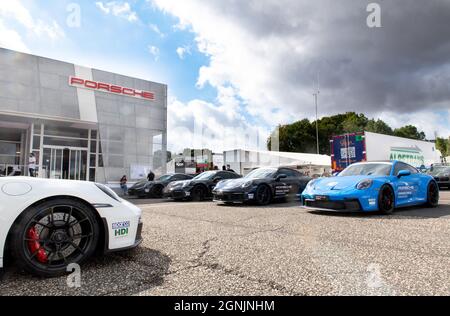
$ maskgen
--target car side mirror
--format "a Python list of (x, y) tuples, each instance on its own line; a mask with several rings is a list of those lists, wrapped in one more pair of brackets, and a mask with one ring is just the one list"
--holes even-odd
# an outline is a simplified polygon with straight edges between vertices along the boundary
[(276, 181), (278, 182), (282, 179), (288, 178), (287, 177), (287, 175), (283, 174), (281, 174), (276, 177)]
[(411, 171), (406, 170), (403, 170), (399, 171), (399, 172), (397, 176), (398, 176), (398, 178), (406, 177), (411, 175)]

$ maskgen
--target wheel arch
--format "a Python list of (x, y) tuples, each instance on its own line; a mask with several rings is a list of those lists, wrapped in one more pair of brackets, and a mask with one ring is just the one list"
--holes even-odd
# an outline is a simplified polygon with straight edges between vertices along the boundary
[(207, 192), (205, 193), (209, 194), (209, 190), (206, 184), (202, 183), (198, 183), (196, 184), (192, 187), (190, 191), (192, 192), (195, 188), (200, 186), (204, 188), (203, 189)]
[(107, 229), (104, 224), (104, 222), (98, 212), (90, 203), (83, 199), (75, 196), (65, 195), (59, 195), (55, 196), (47, 197), (34, 202), (27, 207), (20, 213), (17, 215), (9, 229), (7, 235), (5, 242), (5, 247), (3, 250), (3, 258), (8, 260), (9, 255), (10, 241), (11, 237), (11, 233), (14, 226), (23, 214), (29, 209), (43, 203), (55, 200), (62, 199), (67, 199), (71, 200), (76, 201), (83, 204), (90, 209), (91, 209), (99, 224), (99, 238), (97, 248), (103, 250), (105, 246), (106, 238), (105, 239)]
[(257, 184), (257, 188), (264, 186), (268, 188), (271, 195), (271, 200), (273, 200), (276, 195), (276, 187), (274, 186), (272, 186), (265, 182), (264, 182)]
[[(394, 194), (394, 207), (397, 208), (397, 193), (394, 186), (391, 182), (383, 182), (385, 183), (381, 183), (380, 187), (378, 192), (380, 193), (382, 188), (385, 186), (391, 187), (390, 188)], [(377, 196), (377, 200), (378, 202), (378, 198)]]

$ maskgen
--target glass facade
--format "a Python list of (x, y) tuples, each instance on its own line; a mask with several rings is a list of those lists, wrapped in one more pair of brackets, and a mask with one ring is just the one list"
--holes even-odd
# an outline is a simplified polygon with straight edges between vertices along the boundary
[[(130, 181), (139, 180), (151, 169), (156, 175), (166, 173), (167, 149), (167, 89), (166, 85), (40, 57), (12, 51), (0, 48), (0, 176), (11, 175), (30, 175), (30, 153), (34, 154), (36, 165), (32, 164), (37, 176), (47, 178), (95, 181), (105, 183), (117, 183), (124, 174)], [(69, 84), (72, 77), (124, 87), (141, 91), (151, 92), (155, 97), (151, 100), (76, 86)]]

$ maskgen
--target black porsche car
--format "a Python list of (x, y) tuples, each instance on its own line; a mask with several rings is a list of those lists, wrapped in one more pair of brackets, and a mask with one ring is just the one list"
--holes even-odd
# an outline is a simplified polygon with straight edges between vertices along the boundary
[(166, 186), (171, 183), (175, 181), (180, 181), (192, 179), (193, 177), (189, 175), (183, 174), (168, 174), (162, 176), (154, 181), (143, 180), (139, 182), (134, 185), (128, 190), (128, 194), (132, 196), (136, 196), (140, 198), (161, 198), (163, 195), (163, 191)]
[(433, 166), (432, 170), (430, 170), (429, 174), (434, 177), (439, 186), (440, 189), (445, 188), (446, 188), (450, 189), (450, 165), (446, 165), (442, 164), (443, 165), (437, 165)]
[(252, 171), (245, 178), (234, 180), (222, 181), (214, 188), (213, 192), (214, 200), (224, 202), (227, 204), (253, 202), (259, 205), (266, 205), (277, 199), (295, 200), (303, 192), (311, 178), (306, 176), (295, 170), (288, 168), (261, 168)]
[(171, 183), (165, 188), (163, 193), (164, 197), (171, 198), (175, 200), (187, 200), (200, 201), (212, 199), (212, 190), (220, 181), (241, 178), (241, 176), (231, 171), (207, 171), (190, 180), (173, 182)]

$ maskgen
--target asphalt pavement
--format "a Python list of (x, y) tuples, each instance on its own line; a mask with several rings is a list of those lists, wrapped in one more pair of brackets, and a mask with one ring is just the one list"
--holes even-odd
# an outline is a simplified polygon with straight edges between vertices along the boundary
[(144, 211), (144, 241), (141, 247), (133, 251), (96, 258), (82, 267), (81, 288), (71, 288), (67, 286), (67, 277), (43, 279), (32, 277), (9, 266), (0, 287), (0, 295), (248, 295), (450, 295), (450, 191), (441, 192), (441, 205), (435, 209), (416, 207), (399, 211), (391, 216), (308, 212), (296, 203), (271, 205), (266, 207), (248, 206), (227, 206), (211, 202), (198, 203), (190, 202), (181, 203), (162, 200), (135, 200)]

